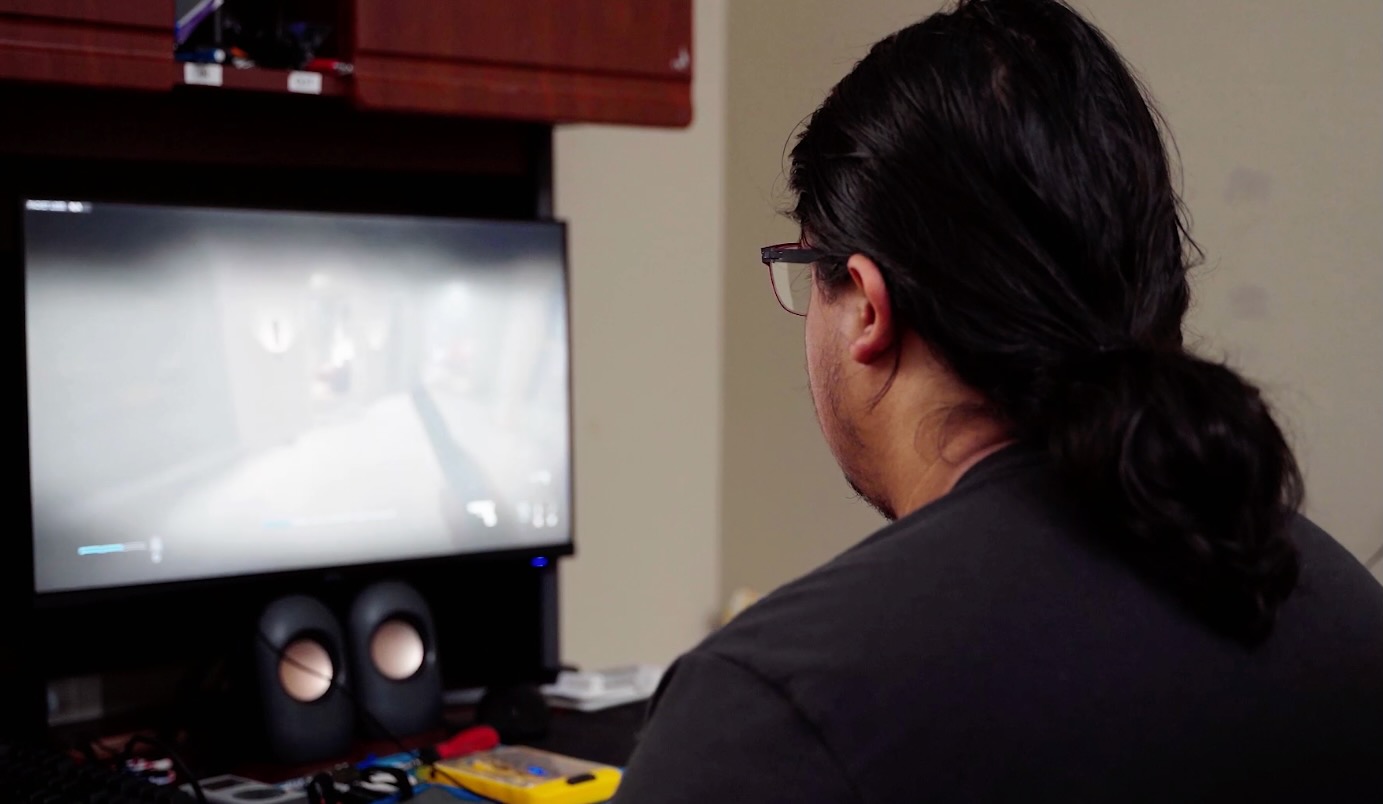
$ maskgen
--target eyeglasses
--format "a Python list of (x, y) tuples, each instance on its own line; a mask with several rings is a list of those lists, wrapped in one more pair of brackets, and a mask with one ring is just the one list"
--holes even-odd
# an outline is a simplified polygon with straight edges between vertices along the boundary
[(807, 315), (812, 290), (813, 264), (825, 256), (822, 252), (796, 243), (785, 243), (761, 248), (761, 260), (768, 269), (772, 288), (779, 303), (786, 312), (801, 316)]

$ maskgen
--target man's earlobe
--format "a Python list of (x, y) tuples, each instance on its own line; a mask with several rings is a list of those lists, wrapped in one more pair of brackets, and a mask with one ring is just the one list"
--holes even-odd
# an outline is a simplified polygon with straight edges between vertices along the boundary
[(897, 338), (890, 298), (880, 270), (873, 260), (861, 254), (855, 254), (847, 261), (847, 269), (859, 296), (858, 318), (851, 334), (850, 351), (852, 359), (859, 363), (870, 364), (891, 353), (896, 345)]

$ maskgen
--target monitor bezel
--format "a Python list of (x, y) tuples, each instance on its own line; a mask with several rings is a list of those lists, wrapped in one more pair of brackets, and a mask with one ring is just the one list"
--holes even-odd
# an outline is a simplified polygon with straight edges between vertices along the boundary
[[(411, 205), (355, 203), (250, 203), (202, 198), (187, 200), (183, 194), (160, 192), (131, 194), (94, 188), (84, 193), (55, 195), (24, 188), (7, 198), (15, 228), (12, 273), (17, 279), (23, 350), (23, 380), (25, 533), (27, 584), (36, 611), (55, 611), (113, 605), (127, 600), (145, 603), (162, 597), (172, 602), (185, 593), (218, 590), (232, 593), (239, 587), (311, 588), (379, 576), (407, 578), (413, 571), (442, 564), (547, 561), (576, 555), (576, 495), (571, 283), (568, 226), (562, 219), (448, 214), (424, 203)], [(30, 476), (27, 335), (25, 312), (26, 264), (24, 217), (28, 199), (191, 209), (295, 213), (410, 219), (431, 218), (482, 224), (555, 227), (561, 236), (560, 252), (567, 348), (568, 514), (565, 541), (551, 544), (453, 553), (380, 561), (359, 562), (135, 584), (45, 591), (37, 590)]]

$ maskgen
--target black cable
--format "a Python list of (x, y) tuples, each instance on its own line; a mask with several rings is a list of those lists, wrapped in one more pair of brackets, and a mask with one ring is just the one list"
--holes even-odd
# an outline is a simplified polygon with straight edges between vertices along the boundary
[(123, 749), (112, 747), (103, 742), (101, 738), (95, 735), (91, 735), (82, 740), (78, 740), (75, 750), (79, 752), (89, 764), (94, 765), (107, 766), (111, 765), (123, 755)]
[(309, 804), (340, 804), (341, 797), (335, 786), (335, 782), (328, 772), (319, 772), (313, 776), (304, 788)]
[(187, 779), (195, 797), (201, 804), (207, 804), (207, 800), (200, 784), (188, 766), (174, 750), (163, 741), (149, 735), (135, 734), (129, 738), (121, 752), (121, 761), (132, 756), (132, 750), (135, 745), (143, 743), (163, 753), (173, 764), (179, 773)]
[(340, 792), (336, 790), (335, 783), (330, 774), (326, 772), (319, 772), (313, 776), (311, 780), (304, 788), (310, 804), (340, 804), (341, 798)]
[(328, 691), (333, 688), (338, 689), (350, 699), (356, 710), (371, 727), (381, 733), (403, 753), (411, 756), (419, 762), (420, 766), (429, 768), (433, 773), (441, 775), (451, 784), (464, 791), (480, 798), (488, 800), (486, 796), (471, 788), (462, 780), (448, 770), (434, 762), (424, 762), (421, 755), (423, 748), (411, 749), (367, 708), (354, 691), (340, 681), (336, 673), (328, 674), (287, 654), (286, 647), (280, 648), (261, 630), (257, 634), (267, 648), (276, 655), (279, 661), (286, 661), (298, 669), (315, 676), (328, 682)]
[[(93, 738), (87, 743), (86, 747), (92, 757), (99, 762), (109, 762), (120, 756), (123, 752), (124, 748), (115, 748), (105, 743), (100, 737)], [(95, 749), (98, 749), (104, 753), (104, 760), (97, 756)]]
[(433, 774), (438, 774), (445, 778), (450, 784), (465, 792), (477, 797), (488, 801), (492, 799), (468, 786), (465, 782), (453, 774), (447, 769), (434, 762), (427, 766)]
[(79, 741), (75, 748), (86, 760), (89, 764), (96, 765), (101, 764), (94, 747), (98, 742), (96, 738), (89, 738), (91, 739)]

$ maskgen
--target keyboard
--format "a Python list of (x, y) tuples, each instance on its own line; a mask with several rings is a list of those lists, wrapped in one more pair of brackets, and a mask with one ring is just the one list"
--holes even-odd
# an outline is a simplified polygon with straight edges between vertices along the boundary
[(0, 800), (26, 804), (195, 804), (195, 798), (171, 786), (158, 786), (140, 777), (98, 764), (80, 763), (65, 754), (49, 749), (16, 747), (0, 744)]

